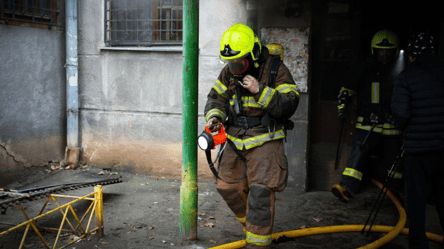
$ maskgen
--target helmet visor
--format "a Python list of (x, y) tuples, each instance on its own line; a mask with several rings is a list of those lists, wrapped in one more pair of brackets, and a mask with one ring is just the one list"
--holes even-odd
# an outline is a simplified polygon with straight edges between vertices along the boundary
[(240, 75), (245, 73), (248, 69), (250, 65), (250, 61), (248, 59), (248, 54), (246, 55), (235, 59), (227, 60), (230, 72), (235, 75)]
[(374, 48), (374, 52), (376, 59), (382, 63), (386, 63), (390, 62), (394, 60), (397, 53), (397, 49), (390, 49)]

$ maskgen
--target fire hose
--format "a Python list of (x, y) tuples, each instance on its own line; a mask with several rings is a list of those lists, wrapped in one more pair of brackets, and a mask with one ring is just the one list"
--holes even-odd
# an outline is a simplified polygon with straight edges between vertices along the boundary
[[(371, 230), (373, 232), (382, 232), (387, 234), (375, 241), (358, 248), (361, 249), (370, 249), (379, 248), (387, 244), (399, 235), (399, 234), (408, 235), (410, 229), (404, 228), (406, 221), (406, 212), (400, 203), (392, 193), (387, 189), (387, 195), (395, 205), (399, 213), (399, 219), (397, 224), (393, 226), (374, 225)], [(272, 239), (274, 240), (284, 236), (291, 238), (322, 234), (350, 232), (360, 232), (364, 227), (364, 225), (338, 225), (336, 226), (331, 226), (307, 228), (290, 231), (276, 233), (272, 234)], [(211, 249), (231, 249), (246, 247), (246, 241), (244, 240), (234, 242), (214, 247)], [(426, 235), (428, 239), (436, 242), (443, 243), (443, 236), (427, 232)], [(382, 189), (382, 184), (375, 180), (372, 180), (373, 184)]]

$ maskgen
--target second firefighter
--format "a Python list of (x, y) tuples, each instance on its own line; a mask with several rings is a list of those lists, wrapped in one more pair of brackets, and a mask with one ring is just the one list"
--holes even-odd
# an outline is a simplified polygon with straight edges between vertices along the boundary
[[(395, 33), (387, 30), (383, 30), (376, 33), (371, 40), (371, 57), (359, 61), (352, 66), (350, 70), (342, 80), (343, 86), (340, 91), (339, 99), (349, 98), (353, 95), (357, 95), (357, 117), (351, 153), (342, 176), (340, 183), (333, 186), (332, 193), (344, 202), (348, 202), (358, 191), (364, 176), (364, 170), (380, 181), (386, 178), (389, 170), (399, 153), (402, 145), (401, 133), (395, 126), (391, 119), (390, 104), (395, 79), (403, 68), (403, 62), (396, 60), (399, 54), (399, 41)], [(391, 184), (391, 189), (399, 193), (404, 191), (403, 183), (402, 167), (398, 167)], [(341, 101), (338, 110), (338, 119), (344, 118), (346, 108)]]

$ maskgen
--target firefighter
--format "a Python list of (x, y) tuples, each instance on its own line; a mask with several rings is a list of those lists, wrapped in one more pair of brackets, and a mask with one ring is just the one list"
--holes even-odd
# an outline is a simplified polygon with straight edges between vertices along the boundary
[[(338, 119), (342, 121), (345, 116), (347, 108), (344, 103), (352, 102), (343, 100), (356, 95), (356, 114), (357, 118), (351, 153), (339, 184), (335, 184), (332, 188), (332, 193), (346, 204), (358, 191), (364, 176), (364, 170), (378, 180), (385, 180), (392, 165), (402, 146), (401, 133), (394, 125), (390, 110), (391, 97), (395, 79), (403, 68), (403, 60), (398, 60), (399, 50), (399, 41), (395, 33), (388, 30), (382, 30), (374, 34), (371, 43), (371, 56), (354, 64), (342, 80), (343, 85), (338, 96), (339, 101), (338, 110)], [(403, 171), (401, 164), (390, 183), (391, 190), (398, 194), (404, 192), (402, 172)]]
[(208, 126), (217, 131), (222, 122), (228, 137), (228, 142), (220, 158), (218, 166), (218, 177), (216, 181), (217, 190), (243, 226), (246, 236), (247, 248), (269, 248), (272, 241), (272, 231), (274, 215), (275, 193), (285, 189), (288, 175), (288, 165), (283, 143), (286, 133), (285, 121), (292, 116), (298, 106), (299, 96), (295, 83), (288, 69), (283, 63), (279, 65), (274, 84), (270, 83), (269, 72), (271, 57), (267, 48), (263, 46), (251, 28), (239, 23), (232, 26), (223, 34), (220, 45), (220, 58), (227, 63), (221, 72), (209, 93), (205, 109), (205, 116)]

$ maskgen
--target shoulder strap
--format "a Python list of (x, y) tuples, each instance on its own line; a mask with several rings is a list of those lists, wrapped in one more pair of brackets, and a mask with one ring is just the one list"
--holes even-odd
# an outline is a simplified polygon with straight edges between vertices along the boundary
[(275, 88), (275, 82), (277, 74), (279, 67), (282, 62), (279, 56), (272, 56), (272, 58), (270, 62), (269, 71), (269, 86), (272, 86), (270, 87)]
[(209, 164), (210, 169), (215, 177), (218, 179), (220, 179), (220, 178), (217, 171), (214, 166), (214, 164), (211, 158), (211, 151), (209, 150), (207, 151), (205, 151), (206, 156), (208, 164)]
[[(214, 163), (211, 158), (211, 151), (209, 150), (207, 151), (205, 151), (206, 156), (210, 169), (215, 177), (218, 179), (222, 181), (224, 181), (225, 180), (221, 179), (217, 171), (214, 166)], [(227, 142), (230, 146), (245, 164), (245, 168), (247, 163), (245, 158), (236, 147), (233, 142), (229, 139), (227, 139)], [(238, 181), (238, 182), (242, 182), (247, 176), (247, 172), (245, 172), (243, 176)]]

